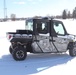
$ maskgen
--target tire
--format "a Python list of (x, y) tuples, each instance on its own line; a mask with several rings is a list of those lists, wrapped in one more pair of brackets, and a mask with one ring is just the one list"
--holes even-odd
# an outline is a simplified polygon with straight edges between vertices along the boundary
[(11, 48), (12, 44), (9, 48), (9, 51), (11, 55), (14, 49), (17, 45), (15, 44), (14, 43), (13, 48)]
[(69, 55), (73, 57), (76, 56), (76, 43), (74, 43), (73, 47), (70, 48), (72, 49), (69, 49)]
[(15, 51), (14, 49), (12, 53), (13, 58), (17, 61), (21, 61), (25, 59), (27, 55), (27, 53), (25, 49), (21, 47), (16, 47)]
[(13, 50), (10, 45), (9, 50), (9, 51), (11, 55)]

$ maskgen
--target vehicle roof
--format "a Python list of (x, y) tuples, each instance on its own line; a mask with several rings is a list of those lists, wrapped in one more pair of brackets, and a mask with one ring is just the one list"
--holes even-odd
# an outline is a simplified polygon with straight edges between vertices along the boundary
[(37, 20), (50, 20), (57, 21), (61, 21), (63, 20), (51, 18), (47, 17), (43, 17), (41, 18), (29, 18), (25, 20), (29, 21), (33, 21), (34, 19)]

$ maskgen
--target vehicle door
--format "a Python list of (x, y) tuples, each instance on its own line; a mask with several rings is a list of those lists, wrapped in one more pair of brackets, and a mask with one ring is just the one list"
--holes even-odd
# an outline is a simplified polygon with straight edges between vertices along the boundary
[(50, 37), (49, 32), (49, 21), (47, 20), (35, 20), (34, 26), (34, 30), (35, 34), (33, 37), (34, 41), (32, 45), (34, 50), (34, 52), (51, 52), (50, 48), (49, 39), (49, 35)]
[(53, 46), (55, 51), (60, 51), (58, 52), (66, 51), (67, 50), (67, 46), (69, 42), (66, 35), (67, 35), (67, 33), (63, 24), (61, 21), (53, 21), (52, 25), (53, 24), (52, 28), (53, 27), (54, 32), (53, 35), (54, 33), (53, 38), (53, 45), (55, 46)]

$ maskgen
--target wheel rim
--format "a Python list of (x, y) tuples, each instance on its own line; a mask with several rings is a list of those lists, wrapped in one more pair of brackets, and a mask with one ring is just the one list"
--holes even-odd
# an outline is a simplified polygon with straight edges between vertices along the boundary
[(18, 58), (20, 59), (24, 57), (24, 51), (20, 50), (16, 52), (17, 59)]

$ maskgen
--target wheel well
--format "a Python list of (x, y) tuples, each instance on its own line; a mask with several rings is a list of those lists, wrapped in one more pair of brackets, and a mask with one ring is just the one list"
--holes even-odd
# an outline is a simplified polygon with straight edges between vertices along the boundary
[(67, 49), (73, 49), (73, 46), (74, 42), (69, 42)]
[(20, 46), (26, 48), (26, 52), (33, 52), (32, 45), (31, 47), (32, 42), (25, 43), (17, 42), (12, 42), (14, 43), (11, 42), (12, 47), (13, 49), (18, 46), (19, 48)]

